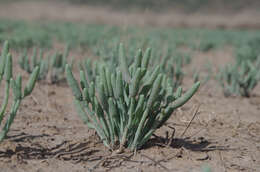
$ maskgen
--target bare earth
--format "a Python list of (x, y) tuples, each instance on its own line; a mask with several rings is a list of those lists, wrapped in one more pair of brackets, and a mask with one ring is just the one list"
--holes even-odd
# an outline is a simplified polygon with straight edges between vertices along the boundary
[(181, 13), (174, 9), (163, 13), (155, 13), (148, 10), (128, 12), (120, 12), (112, 10), (108, 8), (94, 7), (74, 5), (63, 3), (56, 3), (48, 0), (39, 2), (36, 1), (26, 2), (4, 3), (0, 4), (0, 18), (18, 19), (27, 20), (54, 20), (86, 22), (93, 23), (117, 25), (125, 26), (130, 25), (146, 26), (148, 25), (152, 26), (175, 27), (195, 27), (218, 28), (249, 28), (260, 29), (260, 12), (256, 10), (242, 10), (236, 13), (221, 11), (218, 13), (215, 12), (202, 14), (203, 13), (187, 14)]
[[(94, 131), (88, 129), (79, 118), (72, 103), (72, 93), (66, 84), (52, 85), (45, 83), (38, 83), (32, 95), (26, 98), (22, 105), (6, 140), (0, 144), (0, 171), (9, 172), (60, 172), (71, 171), (75, 172), (92, 171), (163, 171), (200, 172), (205, 167), (210, 166), (214, 172), (225, 171), (252, 171), (256, 172), (260, 170), (260, 85), (256, 88), (251, 98), (232, 97), (228, 98), (224, 97), (221, 89), (213, 78), (206, 83), (202, 85), (198, 93), (184, 106), (175, 113), (164, 127), (157, 131), (145, 147), (134, 154), (128, 151), (118, 155), (109, 151), (100, 142)], [(9, 4), (0, 6), (0, 16), (4, 17), (9, 7), (10, 18), (31, 20), (46, 19), (77, 20), (77, 15), (79, 20), (88, 21), (88, 17), (83, 16), (89, 12), (84, 10), (85, 7), (72, 7), (69, 11), (66, 6), (57, 7), (57, 11), (66, 11), (62, 14), (52, 12), (53, 6), (46, 6), (48, 10), (39, 8), (30, 16), (28, 10), (24, 11), (23, 16), (19, 15), (22, 9), (31, 8), (22, 3), (20, 5), (13, 5), (11, 9)], [(190, 73), (194, 67), (200, 67), (203, 76), (207, 74), (203, 66), (209, 62), (213, 64), (212, 69), (215, 75), (216, 68), (232, 60), (232, 51), (229, 47), (204, 53), (195, 51), (192, 57), (192, 64), (185, 68), (186, 73)], [(184, 135), (182, 134), (192, 118), (194, 111), (200, 105), (197, 115)], [(192, 77), (188, 75), (184, 82), (184, 89), (190, 88), (192, 81)], [(19, 69), (16, 62), (15, 73), (22, 73), (25, 79), (29, 76)], [(106, 22), (105, 17), (101, 12), (99, 20)], [(99, 14), (92, 8), (94, 16)], [(16, 6), (15, 13), (10, 12)], [(78, 14), (71, 12), (78, 9)], [(0, 93), (0, 101), (4, 94)], [(174, 127), (175, 133), (171, 139)], [(130, 18), (136, 15), (130, 16), (124, 15)], [(111, 21), (117, 22), (117, 20), (111, 19)], [(78, 57), (75, 52), (73, 56)]]

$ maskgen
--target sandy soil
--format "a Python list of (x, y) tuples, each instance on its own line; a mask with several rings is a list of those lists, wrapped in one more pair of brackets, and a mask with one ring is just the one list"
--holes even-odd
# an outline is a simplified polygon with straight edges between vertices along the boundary
[[(260, 139), (259, 135), (260, 129), (260, 87), (258, 86), (251, 98), (232, 97), (228, 98), (224, 97), (221, 89), (214, 80), (209, 80), (191, 100), (188, 104), (177, 110), (167, 123), (167, 125), (158, 130), (146, 146), (135, 154), (126, 152), (122, 154), (114, 154), (106, 149), (99, 140), (93, 131), (88, 129), (79, 118), (76, 113), (72, 102), (72, 95), (71, 91), (65, 84), (55, 85), (50, 85), (46, 83), (38, 83), (32, 95), (24, 101), (14, 122), (6, 140), (0, 144), (0, 162), (1, 170), (7, 172), (22, 171), (26, 172), (31, 171), (43, 172), (86, 171), (183, 171), (200, 171), (205, 167), (210, 166), (215, 171), (258, 171), (260, 168)], [(216, 50), (205, 53), (199, 52), (193, 52), (192, 63), (185, 70), (188, 74), (195, 66), (199, 67), (202, 73), (206, 74), (204, 67), (206, 63), (212, 63), (212, 70), (216, 72), (216, 68), (231, 60), (232, 52), (229, 47), (223, 50)], [(184, 135), (183, 133), (192, 117), (195, 110), (200, 104), (200, 107), (197, 115)], [(192, 81), (191, 76), (187, 76), (184, 82), (184, 88), (189, 88)], [(17, 67), (16, 71), (22, 73), (25, 78), (29, 77)], [(170, 136), (175, 131), (173, 137)], [(77, 53), (73, 56), (77, 57)]]
[(242, 10), (235, 13), (219, 11), (219, 13), (215, 12), (209, 13), (196, 13), (188, 14), (178, 13), (180, 12), (173, 9), (163, 13), (156, 13), (146, 10), (142, 12), (138, 11), (128, 12), (120, 12), (112, 10), (108, 8), (95, 7), (66, 4), (67, 3), (58, 3), (50, 1), (43, 1), (39, 2), (35, 1), (27, 2), (13, 2), (0, 3), (0, 18), (4, 18), (28, 20), (55, 20), (72, 21), (119, 25), (133, 25), (144, 26), (148, 25), (152, 26), (175, 27), (194, 27), (217, 28), (249, 28), (260, 29), (260, 12), (256, 10)]

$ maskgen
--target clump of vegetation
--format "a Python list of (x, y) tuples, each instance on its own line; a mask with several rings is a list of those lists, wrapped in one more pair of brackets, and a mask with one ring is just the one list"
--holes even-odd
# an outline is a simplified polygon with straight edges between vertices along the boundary
[(199, 80), (203, 86), (205, 84), (212, 78), (213, 74), (212, 69), (212, 64), (208, 62), (209, 63), (205, 63), (204, 67), (203, 67), (206, 72), (206, 75), (201, 75), (200, 71), (197, 69), (193, 69), (193, 73), (192, 76), (194, 83), (198, 82)]
[(80, 70), (80, 86), (77, 82), (73, 75), (69, 65), (66, 66), (66, 74), (68, 83), (72, 90), (76, 107), (80, 116), (89, 127), (95, 130), (104, 144), (112, 150), (118, 150), (120, 153), (125, 147), (134, 150), (141, 148), (148, 140), (152, 135), (156, 129), (160, 128), (169, 118), (176, 109), (186, 103), (195, 93), (198, 90), (200, 83), (198, 82), (192, 86), (192, 88), (182, 95), (182, 89), (180, 86), (175, 93), (171, 81), (162, 71), (160, 65), (153, 67), (149, 67), (150, 55), (142, 55), (141, 50), (139, 50), (132, 64), (128, 65), (126, 57), (121, 45), (119, 53), (119, 65), (113, 70), (107, 65), (98, 64), (95, 73), (95, 80), (88, 80), (85, 76), (85, 72)]
[[(50, 79), (51, 83), (57, 83), (65, 79), (65, 67), (68, 62), (68, 61), (69, 47), (67, 46), (64, 53), (63, 54), (61, 53), (56, 52), (51, 58), (50, 74)], [(74, 61), (73, 59), (72, 59), (73, 60), (69, 63), (72, 68)]]
[(156, 60), (160, 60), (155, 65), (159, 64), (163, 73), (165, 73), (169, 78), (172, 84), (174, 90), (175, 90), (180, 86), (181, 86), (183, 81), (184, 75), (184, 73), (182, 69), (183, 66), (190, 63), (191, 60), (189, 55), (187, 54), (185, 54), (177, 53), (172, 56), (173, 52), (169, 50), (168, 51), (163, 57), (162, 60), (159, 58)]
[(198, 49), (203, 52), (207, 52), (215, 48), (216, 47), (215, 43), (216, 44), (213, 40), (203, 40), (205, 41), (201, 41), (199, 45)]
[[(95, 81), (98, 71), (98, 65), (103, 64), (104, 64), (103, 62), (99, 62), (95, 61), (93, 62), (90, 58), (86, 58), (88, 59), (85, 59), (81, 62), (79, 64), (79, 68), (81, 72), (80, 73), (80, 77), (83, 78), (81, 79), (86, 78), (87, 82), (90, 83), (91, 81)], [(108, 64), (107, 66), (109, 66)], [(83, 84), (82, 82), (81, 84)]]
[(226, 96), (235, 95), (245, 96), (246, 97), (250, 97), (250, 94), (257, 84), (260, 79), (260, 74), (259, 65), (254, 66), (251, 62), (250, 60), (245, 60), (240, 63), (236, 63), (235, 65), (230, 64), (221, 69), (217, 77), (218, 80), (220, 84), (223, 88), (225, 97)]
[(236, 61), (239, 63), (243, 62), (241, 61), (250, 60), (252, 62), (253, 62), (257, 61), (260, 55), (260, 37), (255, 37), (257, 38), (250, 39), (245, 43), (240, 46), (236, 49)]
[(6, 111), (9, 99), (10, 93), (10, 87), (12, 90), (13, 97), (13, 102), (11, 108), (9, 112), (10, 113), (2, 129), (0, 133), (0, 143), (4, 139), (8, 132), (13, 122), (19, 108), (21, 102), (26, 96), (30, 95), (35, 85), (39, 72), (39, 68), (38, 66), (33, 69), (29, 79), (23, 91), (22, 90), (22, 78), (20, 74), (15, 80), (13, 76), (12, 65), (12, 57), (10, 53), (9, 52), (9, 47), (8, 42), (5, 42), (3, 48), (0, 59), (0, 85), (3, 79), (4, 81), (5, 79), (5, 91), (1, 91), (5, 93), (5, 96), (2, 103), (0, 111), (0, 124), (2, 124), (3, 125), (2, 123), (7, 112)]
[[(156, 53), (152, 52), (152, 48), (147, 48), (143, 53), (140, 49), (134, 53), (126, 53), (125, 49), (122, 43), (115, 47), (117, 48), (112, 49), (110, 56), (101, 56), (101, 61), (107, 65), (108, 65), (111, 71), (115, 70), (116, 68), (120, 63), (120, 57), (119, 59), (120, 54), (119, 52), (123, 53), (126, 59), (126, 65), (129, 69), (133, 63), (134, 59), (140, 57), (138, 56), (143, 56), (147, 59), (152, 59), (150, 60), (154, 63), (150, 63), (146, 64), (151, 68), (154, 68), (159, 65), (161, 68), (160, 67), (161, 72), (167, 75), (171, 81), (173, 85), (174, 90), (176, 90), (182, 83), (184, 77), (184, 73), (182, 69), (183, 66), (190, 63), (191, 59), (190, 55), (178, 52), (172, 52), (177, 49), (168, 48), (165, 53), (159, 51)], [(83, 62), (83, 65), (79, 68), (85, 68), (86, 71), (88, 76), (92, 67), (96, 68), (94, 63), (91, 68), (91, 61), (88, 59)], [(154, 57), (158, 54), (159, 58)], [(94, 78), (90, 76), (89, 76), (88, 78)], [(95, 74), (95, 71), (91, 73)]]
[[(40, 69), (38, 80), (42, 80), (47, 79), (48, 74), (50, 74), (50, 82), (54, 84), (59, 82), (65, 79), (64, 73), (65, 71), (65, 66), (68, 62), (67, 58), (68, 58), (69, 51), (69, 47), (67, 46), (64, 53), (63, 54), (58, 52), (54, 53), (55, 54), (50, 57), (43, 57), (43, 52), (44, 51), (40, 50), (38, 55), (37, 52), (36, 48), (33, 49), (33, 53), (30, 59), (26, 49), (24, 52), (19, 58), (19, 63), (20, 67), (28, 73), (32, 73), (33, 70), (37, 65)], [(72, 60), (71, 65), (74, 64)]]
[(29, 60), (29, 57), (27, 51), (27, 49), (26, 48), (24, 52), (19, 58), (19, 63), (20, 67), (28, 73), (32, 73), (34, 68), (38, 66), (39, 66), (40, 70), (38, 80), (42, 80), (46, 79), (48, 73), (49, 67), (48, 57), (43, 59), (43, 52), (44, 51), (40, 50), (38, 55), (37, 53), (37, 49), (35, 47), (33, 50), (33, 54)]

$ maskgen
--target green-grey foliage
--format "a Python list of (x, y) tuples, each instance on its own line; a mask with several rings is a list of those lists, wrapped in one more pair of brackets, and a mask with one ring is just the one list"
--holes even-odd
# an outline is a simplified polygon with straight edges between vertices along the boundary
[(216, 45), (215, 40), (204, 40), (200, 42), (198, 49), (203, 52), (207, 52), (215, 48)]
[(243, 62), (241, 61), (250, 60), (252, 62), (253, 62), (257, 61), (260, 57), (260, 37), (255, 37), (257, 38), (252, 38), (250, 39), (245, 43), (238, 47), (237, 46), (236, 53), (236, 61), (239, 63)]
[[(109, 68), (109, 69), (114, 71), (118, 65), (123, 72), (123, 78), (129, 82), (129, 73), (133, 72), (134, 66), (141, 63), (142, 67), (156, 68), (156, 66), (160, 65), (160, 71), (168, 76), (171, 81), (173, 85), (173, 89), (176, 90), (182, 83), (184, 77), (184, 73), (182, 69), (183, 66), (190, 63), (191, 59), (190, 55), (178, 52), (177, 50), (172, 48), (167, 48), (164, 53), (159, 51), (154, 53), (149, 47), (143, 53), (140, 49), (136, 51), (136, 48), (134, 53), (129, 53), (130, 50), (126, 51), (122, 43), (112, 49), (112, 53), (108, 56), (101, 55), (101, 63), (105, 63)], [(87, 72), (88, 78), (96, 78), (91, 76), (97, 72), (90, 72), (91, 68), (96, 68), (95, 64), (91, 64), (91, 61), (88, 59), (81, 64), (81, 68), (84, 67)], [(135, 57), (138, 61), (134, 64)], [(155, 55), (159, 56), (157, 59)], [(139, 60), (144, 59), (142, 62)]]
[(192, 75), (194, 83), (198, 82), (200, 77), (200, 75), (199, 71), (195, 70), (193, 70), (193, 75)]
[(150, 49), (142, 56), (139, 51), (132, 64), (129, 65), (122, 50), (122, 45), (120, 48), (120, 63), (113, 71), (108, 65), (100, 63), (91, 73), (95, 73), (95, 79), (91, 80), (89, 77), (85, 78), (84, 71), (80, 71), (80, 84), (76, 81), (68, 64), (66, 67), (66, 74), (68, 83), (72, 90), (74, 96), (75, 105), (80, 116), (85, 123), (91, 128), (95, 130), (104, 144), (106, 146), (113, 150), (117, 149), (121, 152), (125, 147), (134, 150), (141, 148), (148, 140), (152, 135), (156, 129), (160, 128), (169, 118), (176, 109), (186, 103), (195, 93), (198, 90), (200, 83), (198, 82), (192, 86), (192, 88), (182, 95), (182, 90), (180, 87), (175, 93), (171, 81), (162, 71), (160, 66), (158, 65), (153, 68), (148, 65), (150, 61), (149, 54)]
[(57, 43), (65, 44), (69, 43), (72, 48), (78, 48), (85, 51), (91, 52), (96, 55), (96, 50), (107, 56), (112, 52), (110, 47), (122, 41), (128, 48), (130, 56), (133, 57), (133, 54), (137, 48), (141, 47), (143, 49), (149, 47), (156, 51), (153, 52), (157, 58), (166, 45), (171, 48), (175, 46), (181, 46), (198, 49), (212, 49), (224, 47), (226, 45), (240, 48), (246, 45), (251, 47), (258, 44), (260, 35), (260, 30), (252, 30), (248, 31), (244, 30), (201, 29), (188, 29), (180, 28), (182, 29), (165, 28), (147, 27), (141, 28), (129, 26), (130, 27), (122, 27), (107, 25), (86, 24), (71, 22), (49, 22), (45, 23), (39, 22), (29, 22), (19, 21), (0, 19), (0, 43), (1, 43), (8, 38), (11, 46), (16, 49), (37, 47), (46, 48), (50, 48)]
[(199, 80), (203, 86), (205, 84), (212, 78), (213, 74), (212, 67), (212, 64), (208, 62), (209, 63), (205, 63), (204, 68), (205, 72), (207, 73), (203, 75), (202, 73), (202, 76), (198, 69), (193, 69), (192, 75), (194, 83), (198, 82)]
[(53, 56), (51, 56), (50, 63), (50, 77), (51, 83), (57, 83), (65, 79), (65, 74), (64, 76), (65, 70), (65, 66), (68, 62), (70, 65), (72, 68), (74, 59), (69, 63), (68, 61), (69, 50), (69, 46), (68, 45), (65, 49), (64, 53), (55, 52)]
[(236, 63), (235, 65), (230, 64), (226, 65), (223, 69), (221, 69), (217, 77), (218, 80), (223, 89), (225, 96), (235, 95), (239, 95), (247, 97), (249, 97), (251, 92), (255, 88), (258, 83), (260, 79), (260, 69), (258, 63), (257, 65), (253, 65), (250, 60), (244, 60), (240, 63)]
[[(32, 55), (29, 59), (29, 56), (26, 48), (24, 52), (19, 58), (19, 63), (20, 67), (28, 73), (32, 73), (33, 69), (37, 66), (40, 68), (38, 80), (43, 80), (47, 78), (49, 71), (50, 73), (50, 79), (51, 83), (57, 83), (65, 79), (64, 73), (65, 71), (65, 66), (68, 62), (67, 58), (68, 58), (69, 51), (69, 47), (67, 46), (64, 52), (64, 53), (55, 52), (52, 56), (48, 57), (43, 57), (43, 52), (41, 49), (37, 55), (37, 49), (35, 48), (34, 47)], [(72, 60), (71, 64), (72, 66), (73, 62)]]
[[(0, 85), (3, 80), (5, 80), (5, 91), (2, 91), (5, 95), (1, 105), (0, 114), (0, 125), (4, 125), (1, 131), (0, 132), (0, 143), (4, 139), (10, 128), (17, 113), (19, 107), (22, 100), (31, 93), (35, 85), (40, 70), (38, 66), (33, 69), (29, 79), (24, 89), (24, 91), (22, 91), (22, 78), (20, 74), (16, 79), (13, 77), (12, 66), (12, 57), (10, 53), (9, 52), (9, 46), (7, 40), (4, 44), (2, 52), (0, 58)], [(12, 89), (13, 101), (11, 107), (11, 109), (7, 113), (7, 107), (9, 100), (10, 92), (10, 88)], [(5, 123), (3, 123), (4, 119), (4, 118), (7, 114), (8, 113), (9, 113), (9, 115)]]
[[(79, 67), (81, 71), (80, 74), (81, 81), (85, 80), (85, 82), (81, 82), (81, 85), (85, 83), (86, 82), (90, 83), (91, 81), (95, 81), (98, 70), (98, 65), (102, 63), (102, 62), (93, 61), (89, 58), (84, 59), (82, 62), (79, 63)], [(109, 66), (108, 64), (107, 66)]]
[(43, 58), (43, 52), (41, 49), (37, 55), (37, 49), (35, 48), (33, 49), (33, 53), (30, 59), (29, 56), (27, 52), (27, 49), (25, 49), (23, 54), (19, 57), (19, 63), (20, 67), (28, 73), (32, 73), (34, 68), (38, 66), (39, 66), (40, 69), (39, 74), (38, 80), (42, 80), (46, 79), (46, 78), (48, 74), (49, 66), (49, 62), (48, 58)]
[(168, 52), (164, 55), (162, 59), (158, 58), (157, 60), (159, 60), (158, 64), (160, 64), (162, 72), (166, 74), (167, 74), (173, 85), (174, 90), (175, 90), (180, 86), (181, 86), (184, 76), (184, 73), (182, 69), (183, 65), (190, 63), (190, 56), (186, 54), (187, 55), (185, 55), (178, 53), (173, 56), (170, 55), (174, 52), (168, 50)]
[(202, 172), (211, 172), (212, 171), (210, 166), (208, 165), (204, 165), (202, 168)]

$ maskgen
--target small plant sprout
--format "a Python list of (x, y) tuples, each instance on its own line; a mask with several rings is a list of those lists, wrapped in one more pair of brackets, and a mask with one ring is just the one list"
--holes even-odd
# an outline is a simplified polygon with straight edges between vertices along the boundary
[[(4, 125), (1, 131), (0, 132), (0, 143), (4, 139), (8, 132), (13, 122), (19, 108), (21, 102), (26, 96), (30, 95), (34, 87), (39, 74), (39, 67), (37, 66), (33, 69), (32, 70), (30, 77), (23, 91), (22, 90), (22, 78), (20, 74), (16, 79), (14, 79), (12, 69), (12, 57), (10, 53), (9, 52), (9, 46), (7, 40), (4, 44), (0, 59), (0, 85), (3, 80), (5, 81), (5, 91), (3, 91), (5, 94), (3, 101), (1, 102), (0, 117), (0, 125)], [(4, 124), (3, 123), (5, 115), (7, 115), (7, 112), (6, 112), (10, 94), (10, 88), (12, 89), (13, 101), (11, 108), (9, 112), (8, 111), (9, 115)]]
[[(142, 147), (152, 135), (156, 129), (160, 128), (170, 117), (175, 110), (183, 105), (195, 94), (199, 87), (200, 83), (195, 83), (190, 90), (183, 94), (180, 87), (174, 92), (171, 80), (163, 73), (159, 65), (152, 68), (149, 67), (150, 58), (149, 51), (144, 56), (140, 55), (136, 56), (132, 64), (128, 65), (125, 55), (120, 46), (119, 61), (120, 63), (116, 69), (112, 70), (106, 65), (99, 64), (95, 78), (96, 79), (89, 82), (84, 76), (84, 71), (80, 71), (80, 85), (74, 77), (70, 66), (66, 64), (66, 74), (68, 85), (71, 87), (74, 98), (75, 105), (79, 115), (88, 127), (95, 130), (105, 146), (111, 149), (120, 152), (127, 148), (133, 151)], [(137, 54), (140, 54), (140, 50)]]

